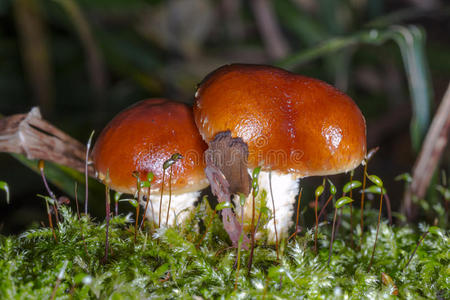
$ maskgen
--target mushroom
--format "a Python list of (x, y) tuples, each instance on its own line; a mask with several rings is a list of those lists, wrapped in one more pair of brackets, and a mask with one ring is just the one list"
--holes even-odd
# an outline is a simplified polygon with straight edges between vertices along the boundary
[[(275, 236), (274, 217), (266, 225), (269, 241), (286, 237), (289, 228), (292, 224), (293, 208), (299, 189), (298, 179), (305, 177), (330, 175), (349, 171), (357, 167), (365, 157), (366, 149), (366, 130), (365, 119), (352, 99), (332, 86), (319, 80), (299, 75), (272, 66), (238, 64), (223, 66), (209, 74), (199, 86), (195, 96), (194, 115), (196, 124), (204, 140), (210, 144), (217, 134), (229, 131), (233, 138), (240, 137), (248, 145), (248, 171), (259, 166), (263, 169), (259, 176), (259, 189), (265, 189), (268, 195), (267, 206), (275, 215), (278, 237)], [(252, 212), (252, 201), (245, 201), (244, 220), (250, 220)], [(270, 199), (273, 194), (275, 212)], [(239, 206), (236, 195), (234, 205)], [(241, 212), (239, 207), (236, 212)]]
[[(141, 181), (145, 181), (149, 172), (153, 172), (154, 178), (151, 183), (150, 204), (147, 209), (146, 216), (155, 223), (159, 222), (160, 193), (163, 179), (163, 172), (166, 172), (162, 197), (161, 224), (165, 224), (168, 207), (169, 197), (171, 197), (170, 211), (168, 224), (172, 225), (183, 222), (188, 215), (188, 211), (194, 207), (194, 203), (198, 198), (201, 189), (207, 187), (208, 183), (204, 173), (203, 153), (207, 147), (199, 134), (194, 122), (192, 111), (187, 105), (163, 99), (147, 99), (139, 102), (124, 110), (114, 117), (102, 131), (92, 151), (93, 163), (99, 179), (116, 191), (129, 194), (136, 194), (137, 188), (137, 178), (132, 175), (138, 172)], [(171, 169), (163, 170), (163, 164), (175, 153), (179, 153), (184, 157), (172, 165)], [(146, 201), (141, 197), (140, 202), (145, 207)], [(173, 172), (170, 177), (169, 171)]]

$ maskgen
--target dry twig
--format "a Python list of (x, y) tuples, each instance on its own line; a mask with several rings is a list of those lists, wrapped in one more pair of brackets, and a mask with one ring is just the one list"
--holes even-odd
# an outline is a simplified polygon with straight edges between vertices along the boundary
[[(84, 173), (86, 147), (79, 142), (52, 125), (46, 121), (42, 119), (39, 108), (34, 107), (28, 114), (19, 114), (0, 119), (0, 152), (5, 152), (23, 154), (29, 159), (41, 159), (69, 167)], [(95, 173), (93, 167), (89, 166), (89, 175), (93, 177)]]
[(412, 184), (405, 194), (404, 205), (403, 210), (409, 220), (413, 219), (416, 212), (412, 200), (413, 196), (420, 198), (424, 197), (432, 176), (447, 144), (449, 135), (450, 121), (450, 83), (434, 117), (425, 139), (420, 153), (413, 168)]

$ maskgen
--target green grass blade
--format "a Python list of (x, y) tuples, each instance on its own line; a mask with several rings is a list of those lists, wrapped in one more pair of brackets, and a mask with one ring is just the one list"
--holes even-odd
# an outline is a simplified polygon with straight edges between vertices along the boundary
[(430, 82), (430, 77), (425, 52), (425, 35), (424, 31), (416, 26), (403, 27), (399, 26), (394, 26), (395, 33), (393, 38), (400, 48), (408, 81), (409, 88), (412, 102), (413, 112), (410, 128), (412, 143), (414, 150), (418, 151), (429, 126), (430, 120), (430, 113), (432, 94), (432, 90)]
[[(46, 177), (50, 182), (67, 195), (71, 197), (75, 197), (74, 190), (74, 186), (75, 180), (80, 187), (84, 187), (84, 174), (70, 168), (47, 161), (45, 165), (45, 173)], [(11, 153), (12, 156), (23, 164), (31, 169), (38, 174), (40, 174), (38, 166), (37, 160), (33, 160), (27, 159), (24, 155)], [(89, 180), (89, 192), (101, 195), (103, 189), (101, 184), (97, 181), (91, 178)], [(84, 201), (84, 193), (79, 193), (78, 197), (79, 201)]]

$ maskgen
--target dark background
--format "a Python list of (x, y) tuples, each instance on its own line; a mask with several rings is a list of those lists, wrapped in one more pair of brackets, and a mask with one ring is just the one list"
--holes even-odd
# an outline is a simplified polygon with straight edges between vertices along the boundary
[[(276, 0), (272, 1), (208, 0), (127, 1), (111, 0), (56, 0), (0, 0), (0, 114), (5, 115), (28, 112), (32, 106), (39, 106), (46, 119), (85, 144), (93, 128), (98, 133), (115, 114), (136, 101), (151, 97), (167, 97), (177, 101), (192, 103), (196, 86), (207, 73), (224, 64), (238, 62), (279, 65), (295, 72), (321, 79), (338, 87), (354, 99), (368, 120), (368, 149), (380, 145), (380, 150), (370, 163), (369, 170), (383, 179), (395, 211), (399, 211), (405, 184), (393, 180), (398, 174), (411, 171), (421, 145), (412, 143), (411, 136), (423, 136), (423, 132), (414, 131), (410, 126), (415, 91), (408, 85), (408, 76), (426, 83), (427, 105), (431, 108), (430, 121), (448, 84), (450, 77), (450, 3), (437, 0), (335, 0)], [(17, 233), (45, 219), (45, 204), (36, 194), (46, 194), (40, 176), (7, 154), (0, 155), (0, 179), (9, 183), (12, 203), (8, 206), (0, 192), (0, 232), (4, 234)], [(374, 28), (385, 33), (396, 26), (403, 26), (406, 36), (416, 29), (425, 39), (423, 56), (419, 63), (427, 68), (420, 74), (408, 74), (398, 43), (390, 39), (378, 45), (363, 40), (358, 34)], [(443, 225), (447, 222), (442, 214), (443, 200), (433, 187), (442, 181), (442, 172), (450, 173), (448, 146), (426, 199), (420, 203), (421, 210), (417, 220), (436, 221)], [(315, 50), (335, 37), (355, 37), (356, 42), (339, 49), (320, 54)], [(91, 191), (91, 215), (104, 217), (101, 188), (97, 184)], [(323, 178), (311, 178), (302, 181), (305, 203), (312, 201), (312, 190)], [(299, 64), (291, 59), (309, 51), (316, 55)], [(349, 175), (332, 177), (336, 184), (343, 184)], [(131, 209), (127, 203), (121, 203), (121, 211)], [(71, 194), (53, 187), (58, 195)], [(85, 188), (80, 184), (80, 199)], [(398, 214), (395, 222), (403, 220)], [(426, 108), (415, 106), (419, 111)]]

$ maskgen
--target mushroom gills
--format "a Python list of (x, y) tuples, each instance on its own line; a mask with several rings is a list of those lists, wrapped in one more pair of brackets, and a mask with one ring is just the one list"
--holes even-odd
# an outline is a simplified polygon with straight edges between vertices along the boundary
[[(290, 174), (281, 173), (276, 171), (272, 171), (272, 191), (274, 200), (277, 232), (278, 240), (287, 237), (289, 228), (293, 225), (293, 221), (294, 207), (299, 190), (299, 180)], [(271, 218), (263, 228), (259, 227), (255, 238), (260, 238), (262, 232), (267, 232), (268, 243), (275, 243), (276, 239), (275, 234), (272, 200), (270, 190), (270, 182), (269, 177), (270, 171), (261, 171), (258, 178), (259, 188), (259, 192), (255, 202), (257, 210), (260, 204), (262, 192), (263, 188), (266, 192), (266, 206), (272, 213)], [(244, 228), (249, 231), (252, 217), (252, 190), (244, 203)], [(234, 195), (233, 199), (238, 219), (241, 223), (242, 218), (241, 214), (240, 199), (238, 195)], [(256, 215), (254, 220), (258, 220), (258, 215)], [(249, 169), (250, 174), (253, 171)]]

